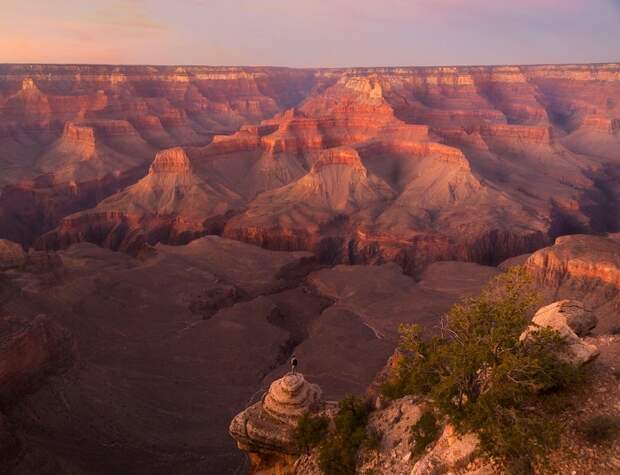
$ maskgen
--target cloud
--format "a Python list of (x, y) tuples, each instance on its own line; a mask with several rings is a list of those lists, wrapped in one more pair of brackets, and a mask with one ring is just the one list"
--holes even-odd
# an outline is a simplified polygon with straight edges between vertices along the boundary
[(20, 8), (18, 0), (7, 0), (9, 4), (4, 16), (0, 18), (0, 62), (78, 62), (95, 63), (154, 62), (157, 58), (157, 49), (152, 47), (153, 42), (165, 43), (174, 37), (174, 28), (159, 20), (152, 6), (157, 4), (144, 0), (94, 0), (87, 2), (80, 0), (62, 0), (37, 5), (33, 2), (26, 2)]
[(617, 24), (620, 0), (381, 0), (161, 0), (1, 0), (3, 7), (0, 23), (0, 61), (156, 63), (311, 65), (434, 64), (498, 62), (566, 62), (571, 59), (601, 61), (616, 54), (614, 49), (620, 34)]
[(161, 32), (169, 30), (169, 26), (153, 17), (150, 13), (147, 4), (141, 0), (116, 0), (100, 7), (93, 11), (83, 14), (78, 20), (84, 27), (93, 26), (107, 29), (136, 32), (137, 33), (152, 33)]

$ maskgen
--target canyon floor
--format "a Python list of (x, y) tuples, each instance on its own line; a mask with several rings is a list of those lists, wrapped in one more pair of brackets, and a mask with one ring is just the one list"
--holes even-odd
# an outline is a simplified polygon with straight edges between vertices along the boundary
[(568, 297), (583, 300), (598, 315), (597, 339), (618, 330), (620, 195), (620, 64), (593, 65), (348, 69), (0, 65), (0, 404), (0, 458), (14, 474), (167, 473), (243, 473), (248, 467), (226, 431), (233, 416), (261, 396), (270, 383), (287, 371), (287, 361), (294, 352), (307, 379), (320, 385), (329, 400), (365, 391), (397, 347), (399, 323), (419, 323), (432, 334), (441, 315), (462, 298), (475, 295), (490, 279), (515, 263), (530, 268), (546, 302)]
[[(205, 237), (180, 247), (157, 245), (152, 256), (138, 259), (89, 244), (79, 244), (57, 254), (58, 262), (50, 271), (14, 270), (4, 274), (1, 311), (6, 315), (48, 315), (72, 333), (79, 351), (72, 369), (52, 377), (40, 390), (12, 404), (6, 414), (17, 423), (28, 452), (14, 473), (28, 473), (36, 462), (45, 473), (112, 473), (224, 473), (243, 461), (226, 429), (233, 415), (259, 397), (268, 384), (288, 370), (288, 360), (294, 350), (306, 375), (321, 384), (328, 398), (338, 399), (349, 393), (363, 393), (394, 350), (399, 322), (417, 322), (430, 326), (458, 297), (474, 294), (497, 270), (471, 263), (442, 263), (429, 266), (428, 277), (417, 283), (394, 264), (379, 266), (342, 266), (321, 269), (311, 254), (270, 251), (217, 237)], [(447, 276), (439, 281), (438, 272)]]

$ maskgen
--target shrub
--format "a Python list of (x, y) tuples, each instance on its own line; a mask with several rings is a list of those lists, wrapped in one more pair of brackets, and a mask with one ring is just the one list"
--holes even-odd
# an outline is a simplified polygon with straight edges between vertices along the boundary
[(562, 406), (560, 399), (564, 390), (579, 380), (580, 370), (568, 363), (564, 355), (566, 344), (557, 332), (543, 328), (521, 342), (519, 338), (529, 323), (538, 298), (531, 287), (529, 278), (522, 268), (514, 268), (493, 281), (477, 298), (455, 305), (441, 321), (438, 336), (424, 339), (417, 325), (401, 326), (400, 360), (392, 376), (383, 389), (387, 396), (398, 397), (408, 394), (425, 395), (441, 416), (446, 416), (460, 432), (473, 431), (479, 434), (482, 449), (490, 455), (507, 461), (521, 458), (532, 459), (544, 454), (559, 438), (559, 425), (554, 422), (553, 414), (558, 412)]
[(412, 448), (412, 453), (414, 456), (418, 456), (422, 454), (430, 444), (437, 440), (440, 428), (438, 424), (437, 418), (432, 410), (425, 410), (418, 421), (411, 427), (411, 434), (410, 441)]
[(620, 335), (620, 325), (614, 325), (610, 328), (609, 333), (612, 335)]
[(586, 441), (592, 444), (602, 444), (614, 440), (620, 433), (620, 418), (606, 415), (598, 415), (592, 417), (583, 423), (581, 427), (581, 433)]
[(308, 452), (322, 441), (325, 437), (327, 435), (329, 423), (329, 418), (325, 416), (313, 416), (311, 413), (307, 412), (299, 420), (293, 436), (299, 451)]
[(372, 451), (376, 451), (380, 449), (381, 443), (381, 434), (375, 430), (368, 430), (367, 433), (366, 438), (363, 445), (367, 449)]
[(358, 450), (367, 439), (366, 427), (370, 410), (370, 405), (368, 401), (353, 396), (349, 396), (339, 402), (339, 410), (334, 419), (335, 430), (328, 436), (320, 446), (319, 453), (319, 466), (325, 475), (351, 475), (355, 474)]

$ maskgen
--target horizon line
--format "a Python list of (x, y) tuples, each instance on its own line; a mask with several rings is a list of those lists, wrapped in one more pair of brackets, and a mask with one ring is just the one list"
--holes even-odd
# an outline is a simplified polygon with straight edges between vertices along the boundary
[(577, 62), (539, 63), (503, 63), (469, 64), (465, 63), (461, 64), (408, 65), (358, 66), (292, 66), (270, 65), (242, 65), (210, 64), (154, 63), (99, 63), (65, 62), (0, 62), (0, 67), (5, 66), (80, 66), (103, 67), (184, 67), (191, 68), (195, 67), (212, 68), (264, 69), (316, 70), (326, 70), (379, 69), (409, 69), (432, 68), (472, 68), (495, 67), (530, 67), (553, 66), (620, 66), (620, 59), (616, 61)]

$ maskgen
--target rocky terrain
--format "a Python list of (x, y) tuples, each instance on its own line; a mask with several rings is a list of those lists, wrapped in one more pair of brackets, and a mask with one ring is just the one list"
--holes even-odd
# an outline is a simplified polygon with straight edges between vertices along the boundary
[[(460, 298), (476, 295), (489, 279), (502, 269), (455, 261), (430, 264), (416, 281), (395, 264), (322, 267), (310, 252), (276, 252), (214, 236), (197, 239), (184, 246), (157, 245), (135, 257), (82, 242), (57, 253), (39, 251), (25, 252), (16, 245), (4, 242), (2, 282), (2, 332), (9, 336), (4, 355), (28, 341), (28, 359), (6, 357), (2, 361), (14, 361), (3, 373), (19, 383), (21, 398), (10, 397), (4, 407), (10, 442), (9, 473), (26, 474), (36, 465), (41, 473), (168, 473), (172, 469), (179, 473), (224, 473), (248, 470), (226, 429), (236, 413), (258, 402), (271, 383), (288, 371), (288, 360), (294, 352), (308, 381), (321, 387), (323, 400), (335, 401), (350, 393), (364, 394), (385, 366), (397, 343), (397, 326), (401, 323), (420, 323), (429, 333), (437, 330), (438, 317)], [(578, 312), (581, 327), (575, 327), (579, 336), (591, 331), (598, 337), (586, 341), (600, 352), (594, 363), (614, 392), (613, 373), (618, 369), (617, 345), (611, 333), (618, 318), (604, 307), (568, 305), (563, 311)], [(564, 271), (562, 293), (556, 291), (556, 280), (537, 284), (550, 301), (583, 296), (583, 288), (610, 290), (598, 281), (569, 284), (571, 277)], [(590, 244), (581, 254), (567, 252), (557, 264), (564, 266), (572, 259), (588, 262), (589, 270), (609, 274), (613, 269)], [(559, 243), (578, 243), (589, 239), (602, 245), (616, 246), (615, 239), (592, 236), (572, 236), (559, 239)], [(528, 265), (559, 247), (557, 243), (528, 257)], [(398, 463), (390, 448), (374, 464)], [(396, 457), (405, 458), (407, 450), (403, 445)], [(601, 460), (594, 451), (590, 463), (597, 464)], [(608, 400), (602, 407), (612, 410)]]
[[(519, 339), (526, 339), (542, 328), (553, 328), (567, 341), (566, 358), (587, 369), (584, 383), (575, 388), (566, 404), (571, 408), (571, 417), (561, 419), (562, 434), (559, 446), (548, 455), (546, 465), (537, 468), (535, 473), (589, 473), (596, 474), (619, 473), (620, 421), (617, 414), (620, 407), (620, 340), (617, 330), (608, 330), (599, 317), (610, 318), (605, 308), (598, 307), (593, 311), (581, 301), (564, 299), (539, 308), (532, 318), (532, 322)], [(365, 431), (376, 436), (374, 447), (362, 447), (357, 456), (356, 473), (423, 475), (455, 473), (477, 475), (508, 473), (503, 466), (482, 456), (477, 435), (473, 433), (460, 434), (449, 424), (442, 427), (436, 440), (421, 455), (415, 455), (410, 437), (410, 429), (421, 417), (427, 404), (423, 399), (410, 396), (389, 401), (377, 390), (391, 364), (392, 359), (367, 389), (366, 396), (374, 403)], [(281, 379), (274, 381), (258, 402), (241, 412), (232, 420), (229, 430), (239, 449), (247, 453), (252, 473), (264, 475), (278, 474), (321, 475), (318, 449), (307, 452), (299, 449), (294, 434), (296, 423), (304, 412), (333, 419), (337, 410), (335, 401), (317, 400), (321, 393), (319, 387), (305, 381), (303, 375), (288, 373)], [(563, 288), (566, 295), (589, 295), (582, 287), (596, 288), (596, 273), (611, 274), (619, 269), (597, 252), (606, 245), (617, 245), (612, 239), (592, 236), (566, 236), (557, 240), (556, 245), (537, 252), (526, 261), (526, 265), (538, 270), (536, 286), (547, 297), (557, 292), (558, 280), (545, 281), (542, 276), (561, 265), (565, 270), (569, 262), (579, 261), (590, 269), (589, 285), (583, 275), (572, 275), (568, 272), (558, 273), (566, 286), (574, 278), (581, 284)], [(282, 401), (277, 407), (288, 410), (284, 419), (272, 409), (273, 392), (279, 387), (288, 385), (291, 378), (302, 381), (294, 386), (312, 388), (280, 392)], [(603, 442), (596, 437), (604, 428), (586, 429), (597, 420), (615, 421), (616, 427), (611, 439)], [(560, 245), (571, 250), (554, 262), (542, 264), (541, 256), (555, 255)], [(346, 296), (357, 301), (351, 283), (359, 280), (350, 277), (341, 280)], [(579, 247), (588, 241), (595, 246), (590, 253)], [(357, 267), (341, 267), (339, 273), (354, 273)], [(454, 263), (440, 263), (444, 269)], [(428, 273), (433, 274), (440, 269), (430, 269)]]
[[(243, 460), (226, 431), (232, 416), (248, 404), (257, 401), (266, 386), (287, 371), (289, 355), (296, 353), (308, 378), (321, 383), (324, 396), (336, 400), (349, 393), (364, 392), (395, 348), (399, 322), (419, 322), (432, 326), (433, 320), (461, 296), (476, 294), (496, 269), (469, 263), (439, 263), (429, 266), (428, 277), (418, 283), (395, 265), (322, 268), (312, 254), (305, 252), (276, 252), (210, 235), (183, 246), (157, 245), (135, 257), (83, 242), (56, 253), (42, 251), (22, 252), (22, 260), (2, 272), (1, 315), (26, 317), (42, 314), (71, 333), (77, 345), (77, 363), (6, 407), (6, 414), (22, 447), (10, 473), (27, 474), (35, 466), (43, 467), (37, 473), (191, 473), (225, 473), (243, 467)], [(28, 353), (34, 364), (43, 365), (46, 345), (54, 340), (34, 340)], [(432, 276), (449, 268), (453, 277), (439, 281)], [(25, 361), (13, 371), (28, 374)]]
[[(47, 66), (4, 65), (0, 70), (0, 164), (3, 188), (0, 197), (0, 236), (40, 248), (56, 248), (84, 240), (134, 252), (143, 243), (181, 244), (213, 232), (275, 250), (307, 250), (315, 253), (323, 263), (371, 264), (396, 261), (409, 273), (421, 272), (428, 263), (439, 260), (464, 260), (495, 265), (509, 257), (538, 249), (562, 233), (616, 231), (616, 210), (620, 103), (620, 65), (598, 65), (495, 67), (297, 70), (270, 68)], [(166, 181), (153, 178), (158, 151), (182, 145), (189, 164), (168, 168)], [(202, 183), (203, 222), (186, 218), (191, 209), (184, 181), (191, 166), (193, 181)], [(159, 206), (138, 191), (150, 187), (158, 189), (167, 205)]]
[[(611, 413), (617, 402), (620, 231), (620, 64), (441, 68), (287, 69), (287, 68), (0, 65), (0, 473), (26, 474), (244, 473), (273, 459), (253, 456), (247, 460), (228, 433), (230, 421), (245, 410), (269, 417), (233, 430), (241, 447), (252, 452), (251, 435), (271, 432), (274, 417), (289, 428), (289, 396), (304, 410), (313, 405), (318, 384), (323, 410), (349, 393), (364, 394), (384, 369), (398, 342), (398, 324), (419, 323), (426, 334), (436, 333), (440, 317), (456, 302), (479, 292), (489, 280), (512, 265), (523, 264), (532, 273), (545, 305), (567, 300), (598, 320), (584, 344), (596, 346), (599, 353), (591, 364), (606, 392), (581, 395), (585, 416), (602, 408)], [(371, 417), (386, 435), (380, 453), (364, 467), (377, 473), (411, 473), (415, 462), (398, 439), (418, 410), (415, 401), (403, 400)], [(608, 474), (615, 461), (568, 438), (565, 445), (593, 451), (578, 470)], [(304, 373), (303, 381), (282, 379), (294, 352)], [(283, 468), (297, 459), (288, 449)]]

